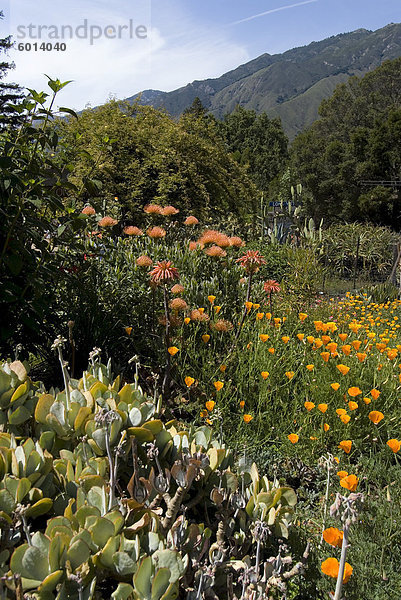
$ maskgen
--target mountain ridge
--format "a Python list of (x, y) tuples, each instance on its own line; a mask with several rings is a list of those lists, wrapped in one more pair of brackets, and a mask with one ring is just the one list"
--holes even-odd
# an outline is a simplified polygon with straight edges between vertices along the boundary
[(351, 76), (356, 75), (361, 76), (379, 66), (386, 60), (401, 57), (401, 23), (391, 23), (375, 31), (362, 28), (346, 33), (342, 33), (302, 46), (290, 49), (280, 54), (264, 54), (225, 73), (219, 77), (193, 81), (171, 92), (165, 92), (158, 90), (145, 90), (128, 98), (132, 102), (139, 99), (139, 103), (165, 109), (176, 118), (198, 97), (209, 111), (219, 118), (233, 111), (238, 104), (246, 108), (280, 117), (287, 135), (291, 139), (318, 118), (318, 106), (323, 99), (329, 97), (338, 83), (343, 83)]

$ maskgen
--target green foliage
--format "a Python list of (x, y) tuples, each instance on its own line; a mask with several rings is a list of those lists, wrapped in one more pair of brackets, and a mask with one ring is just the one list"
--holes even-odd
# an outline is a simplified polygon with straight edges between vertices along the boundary
[[(285, 585), (281, 571), (272, 570), (268, 579), (260, 575), (268, 566), (267, 557), (277, 549), (277, 538), (287, 538), (293, 510), (297, 500), (293, 490), (259, 476), (256, 466), (243, 457), (235, 469), (233, 453), (214, 436), (209, 426), (187, 426), (165, 418), (159, 398), (148, 398), (137, 384), (121, 383), (121, 378), (111, 379), (110, 367), (93, 360), (92, 365), (80, 380), (69, 379), (68, 392), (55, 389), (37, 395), (30, 411), (30, 423), (24, 435), (16, 437), (7, 423), (0, 434), (0, 567), (2, 597), (12, 599), (19, 586), (39, 600), (64, 599), (73, 597), (148, 600), (172, 600), (185, 591), (191, 598), (213, 587), (216, 593), (224, 595), (227, 573), (253, 574), (261, 596), (267, 598), (278, 585)], [(14, 380), (10, 380), (6, 392), (14, 395)], [(242, 586), (234, 579), (237, 597)], [(19, 373), (23, 367), (20, 363), (14, 367)], [(261, 527), (269, 534), (260, 537)]]
[[(74, 167), (74, 174), (83, 178), (88, 177), (102, 181), (102, 189), (98, 195), (98, 205), (107, 200), (107, 205), (112, 207), (116, 216), (125, 222), (133, 218), (140, 225), (143, 218), (142, 210), (145, 205), (154, 202), (175, 206), (179, 209), (192, 212), (205, 219), (213, 210), (215, 219), (226, 219), (229, 215), (247, 219), (254, 210), (255, 189), (242, 168), (227, 154), (214, 120), (199, 117), (194, 113), (188, 112), (177, 123), (164, 112), (134, 104), (111, 101), (100, 108), (86, 110), (75, 120), (60, 124), (58, 130), (65, 146), (65, 153), (60, 155), (60, 160), (71, 160)], [(114, 203), (109, 200), (114, 197), (118, 199)]]
[(240, 164), (246, 166), (249, 174), (259, 190), (268, 190), (271, 182), (283, 169), (288, 159), (287, 139), (282, 128), (281, 121), (277, 118), (272, 120), (264, 113), (258, 116), (255, 111), (245, 109), (241, 106), (237, 106), (236, 110), (230, 114), (226, 115), (221, 126), (221, 131), (226, 141), (228, 149)]
[[(322, 103), (320, 110), (321, 118), (308, 130), (297, 138), (292, 147), (292, 167), (311, 195), (305, 205), (305, 210), (316, 219), (324, 218), (333, 222), (339, 217), (346, 220), (369, 220), (376, 223), (399, 228), (400, 199), (395, 188), (382, 188), (380, 182), (399, 179), (401, 160), (400, 150), (401, 120), (400, 70), (401, 58), (386, 63), (360, 79), (353, 77), (348, 82), (337, 87), (332, 97)], [(378, 182), (364, 185), (363, 180)]]

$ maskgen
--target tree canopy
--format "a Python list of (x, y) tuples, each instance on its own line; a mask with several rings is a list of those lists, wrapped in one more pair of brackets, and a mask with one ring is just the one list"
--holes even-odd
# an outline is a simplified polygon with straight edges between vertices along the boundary
[[(120, 219), (141, 222), (144, 205), (153, 202), (175, 206), (182, 211), (193, 212), (204, 219), (213, 215), (214, 220), (225, 219), (229, 214), (245, 220), (253, 212), (257, 191), (243, 168), (228, 154), (215, 122), (200, 111), (187, 111), (177, 122), (166, 113), (151, 107), (112, 100), (99, 108), (86, 110), (76, 119), (59, 124), (59, 131), (68, 160), (74, 167), (73, 179), (89, 177), (103, 182), (99, 195), (99, 202), (107, 201), (108, 205), (116, 198), (114, 205)], [(60, 161), (67, 157), (60, 154)]]
[(226, 116), (221, 126), (222, 133), (226, 141), (228, 149), (239, 163), (247, 167), (249, 175), (260, 190), (267, 191), (271, 182), (284, 168), (288, 159), (288, 140), (284, 132), (279, 118), (270, 119), (265, 112), (259, 115), (253, 110), (247, 110), (239, 105), (234, 112)]
[(353, 77), (345, 84), (338, 86), (330, 99), (323, 101), (320, 110), (320, 119), (294, 141), (291, 154), (292, 169), (308, 191), (306, 210), (316, 219), (335, 220), (339, 218), (346, 221), (367, 220), (383, 225), (391, 225), (399, 229), (401, 225), (400, 212), (401, 203), (400, 192), (393, 187), (380, 185), (382, 181), (401, 181), (401, 59), (384, 62), (380, 67), (361, 78)]

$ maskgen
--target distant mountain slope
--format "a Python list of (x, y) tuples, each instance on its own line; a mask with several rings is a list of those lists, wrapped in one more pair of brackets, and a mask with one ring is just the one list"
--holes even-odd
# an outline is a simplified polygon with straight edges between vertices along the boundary
[[(261, 112), (265, 111), (272, 116), (280, 116), (287, 134), (291, 139), (315, 120), (318, 116), (318, 107), (322, 99), (329, 97), (338, 83), (345, 82), (350, 75), (362, 75), (379, 66), (385, 60), (401, 57), (401, 23), (388, 25), (374, 32), (363, 29), (338, 35), (275, 55), (265, 54), (217, 78), (193, 82), (182, 88), (169, 92), (147, 90), (141, 93), (141, 103), (165, 109), (174, 116), (180, 115), (191, 103), (198, 96), (206, 107), (219, 118), (235, 109), (237, 104)], [(138, 94), (127, 99), (133, 101)]]

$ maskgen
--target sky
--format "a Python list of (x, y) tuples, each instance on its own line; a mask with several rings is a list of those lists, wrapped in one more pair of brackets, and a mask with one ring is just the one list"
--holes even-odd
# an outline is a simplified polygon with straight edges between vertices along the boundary
[(401, 0), (249, 0), (245, 2), (237, 0), (67, 0), (3, 0), (1, 7), (5, 17), (0, 23), (0, 38), (12, 34), (17, 47), (8, 54), (17, 66), (8, 79), (37, 90), (44, 90), (47, 86), (46, 76), (73, 81), (60, 93), (59, 104), (80, 110), (88, 105), (97, 106), (111, 97), (126, 98), (148, 88), (170, 91), (193, 81), (216, 77), (264, 53), (274, 54), (334, 35), (362, 28), (374, 30), (393, 22), (401, 22)]

